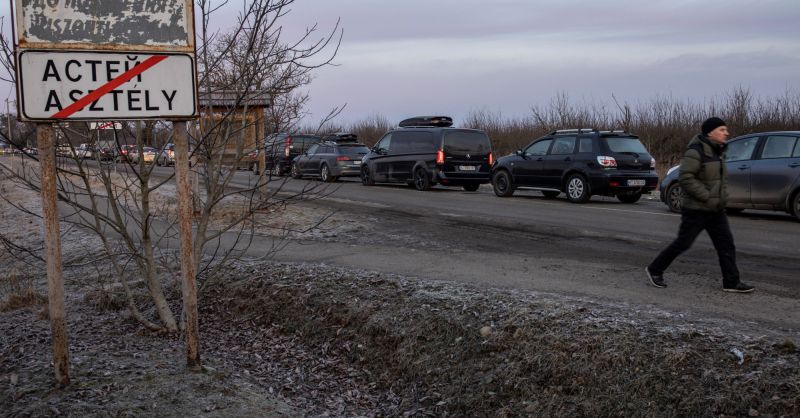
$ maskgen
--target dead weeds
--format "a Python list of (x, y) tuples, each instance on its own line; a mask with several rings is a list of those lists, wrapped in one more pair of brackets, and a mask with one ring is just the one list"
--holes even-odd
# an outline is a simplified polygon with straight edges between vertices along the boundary
[(568, 416), (740, 416), (755, 412), (762, 415), (793, 416), (800, 414), (800, 356), (784, 342), (780, 344), (699, 327), (687, 327), (663, 314), (645, 318), (590, 303), (578, 303), (535, 295), (477, 289), (450, 283), (431, 283), (373, 274), (357, 275), (337, 269), (262, 265), (232, 271), (231, 278), (247, 278), (213, 288), (214, 302), (206, 305), (213, 314), (242, 326), (273, 327), (311, 347), (335, 355), (356, 370), (365, 385), (399, 396), (396, 403), (383, 406), (379, 415), (493, 416), (498, 415)]

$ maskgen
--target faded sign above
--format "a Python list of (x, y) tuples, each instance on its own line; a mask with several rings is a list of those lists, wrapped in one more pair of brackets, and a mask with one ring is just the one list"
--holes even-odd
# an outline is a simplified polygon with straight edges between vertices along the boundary
[(18, 44), (22, 48), (77, 49), (114, 49), (194, 52), (193, 0), (15, 0)]

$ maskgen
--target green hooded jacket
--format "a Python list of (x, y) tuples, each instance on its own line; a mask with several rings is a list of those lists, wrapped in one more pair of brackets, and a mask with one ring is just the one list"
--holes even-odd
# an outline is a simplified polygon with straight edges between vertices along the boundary
[(725, 146), (716, 144), (703, 135), (698, 135), (691, 140), (681, 161), (679, 182), (684, 193), (682, 204), (683, 209), (720, 212), (725, 210), (728, 197), (727, 188), (727, 169), (724, 156)]

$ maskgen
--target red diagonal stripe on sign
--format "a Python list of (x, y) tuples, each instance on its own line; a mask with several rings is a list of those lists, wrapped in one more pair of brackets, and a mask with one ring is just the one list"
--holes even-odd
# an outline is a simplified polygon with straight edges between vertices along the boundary
[(154, 55), (112, 80), (55, 114), (50, 118), (57, 119), (63, 119), (67, 118), (116, 88), (132, 79), (167, 58), (167, 55)]

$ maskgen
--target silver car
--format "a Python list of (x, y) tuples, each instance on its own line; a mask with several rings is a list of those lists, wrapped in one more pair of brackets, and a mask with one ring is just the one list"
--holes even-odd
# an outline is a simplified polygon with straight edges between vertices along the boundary
[[(800, 219), (800, 131), (783, 131), (749, 134), (732, 139), (727, 143), (726, 160), (728, 172), (728, 212), (736, 212), (748, 209), (757, 209), (785, 211)], [(677, 212), (681, 210), (682, 191), (678, 182), (679, 166), (670, 168), (660, 185), (661, 199), (672, 211)]]
[(345, 140), (335, 141), (326, 141), (312, 146), (305, 152), (294, 159), (291, 168), (291, 175), (295, 178), (301, 178), (305, 176), (316, 177), (325, 182), (332, 182), (341, 177), (359, 177), (362, 158), (369, 152), (369, 148), (360, 143)]

